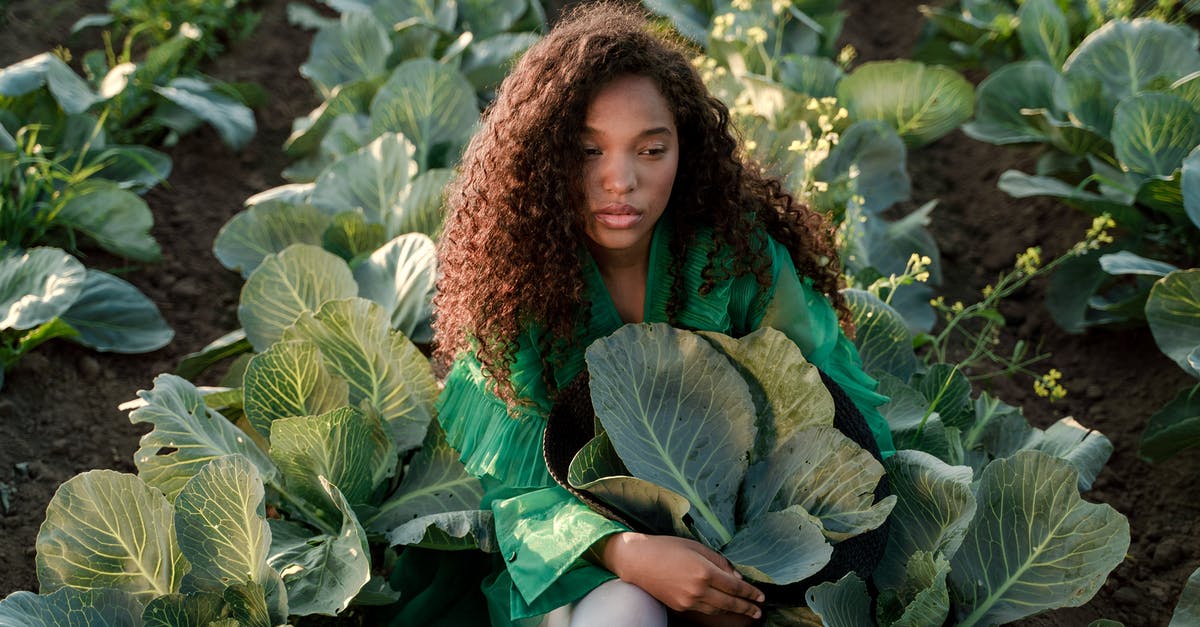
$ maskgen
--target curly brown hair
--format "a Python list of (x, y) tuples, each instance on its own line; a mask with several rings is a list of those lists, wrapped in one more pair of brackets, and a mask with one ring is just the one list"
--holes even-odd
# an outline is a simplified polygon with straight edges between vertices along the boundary
[[(734, 267), (718, 268), (712, 257), (704, 272), (705, 291), (721, 280), (753, 272), (764, 289), (772, 283), (771, 269), (763, 238), (754, 236), (764, 229), (787, 248), (797, 269), (833, 302), (844, 328), (851, 332), (849, 310), (839, 292), (840, 272), (829, 220), (797, 201), (755, 163), (742, 160), (727, 107), (709, 93), (689, 59), (693, 54), (677, 37), (654, 31), (645, 13), (622, 4), (599, 2), (577, 7), (525, 53), (502, 84), (465, 153), (460, 174), (447, 192), (448, 215), (438, 246), (441, 277), (435, 302), (436, 358), (443, 367), (462, 349), (473, 348), (487, 375), (498, 383), (494, 392), (511, 405), (518, 401), (509, 378), (509, 365), (520, 333), (534, 324), (545, 331), (539, 342), (545, 356), (556, 342), (572, 340), (588, 308), (580, 250), (585, 236), (583, 205), (581, 137), (589, 104), (598, 90), (616, 77), (632, 74), (651, 78), (669, 104), (678, 130), (680, 159), (667, 211), (673, 218), (672, 256), (678, 265), (700, 229), (710, 229), (716, 248), (733, 252)], [(668, 314), (671, 320), (687, 297), (679, 268), (675, 266)], [(555, 389), (547, 367), (548, 389)]]

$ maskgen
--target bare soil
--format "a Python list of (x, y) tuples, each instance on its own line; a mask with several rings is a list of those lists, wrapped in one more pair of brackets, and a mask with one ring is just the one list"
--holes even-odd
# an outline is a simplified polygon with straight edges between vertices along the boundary
[[(17, 590), (37, 590), (33, 544), (48, 501), (59, 484), (79, 472), (101, 467), (133, 472), (132, 453), (144, 428), (132, 425), (117, 405), (152, 385), (153, 376), (173, 370), (181, 357), (238, 326), (235, 311), (241, 279), (218, 265), (210, 249), (217, 232), (248, 196), (283, 182), (278, 175), (287, 164), (280, 148), (294, 118), (307, 113), (318, 101), (297, 70), (307, 55), (311, 34), (287, 24), (284, 0), (263, 0), (261, 23), (250, 39), (236, 44), (207, 72), (225, 80), (260, 83), (271, 99), (257, 111), (259, 130), (253, 142), (239, 154), (223, 146), (210, 129), (201, 129), (167, 151), (175, 162), (169, 183), (146, 195), (156, 217), (154, 233), (165, 249), (161, 264), (133, 268), (94, 252), (86, 263), (119, 272), (157, 303), (177, 334), (173, 344), (149, 355), (98, 354), (65, 342), (53, 342), (38, 349), (9, 373), (0, 397), (0, 490), (11, 490), (10, 504), (0, 515), (0, 597)], [(1129, 555), (1090, 603), (1021, 621), (1025, 625), (1086, 625), (1098, 618), (1116, 619), (1131, 627), (1166, 625), (1186, 577), (1200, 565), (1199, 455), (1194, 452), (1155, 466), (1140, 461), (1135, 452), (1145, 420), (1191, 380), (1158, 351), (1146, 329), (1090, 331), (1081, 335), (1067, 335), (1052, 322), (1041, 303), (1045, 285), (1034, 285), (1008, 302), (1003, 312), (1009, 322), (1003, 342), (1038, 341), (1053, 356), (1045, 366), (1062, 370), (1070, 395), (1053, 405), (1034, 395), (1027, 381), (993, 379), (989, 388), (1042, 428), (1067, 415), (1111, 437), (1117, 450), (1086, 499), (1110, 504), (1130, 519), (1132, 539)], [(970, 301), (1027, 246), (1042, 245), (1047, 258), (1070, 247), (1090, 222), (1079, 212), (1044, 199), (1014, 200), (995, 188), (999, 175), (1009, 168), (1032, 171), (1037, 154), (1033, 149), (997, 147), (976, 142), (957, 132), (908, 156), (916, 206), (932, 198), (940, 199), (931, 228), (943, 253), (946, 299)], [(79, 54), (95, 43), (69, 39), (69, 26), (81, 15), (105, 9), (102, 0), (45, 2), (0, 0), (0, 68), (63, 43)], [(858, 48), (860, 61), (908, 56), (922, 24), (915, 0), (849, 0), (843, 4), (849, 13), (842, 39)]]

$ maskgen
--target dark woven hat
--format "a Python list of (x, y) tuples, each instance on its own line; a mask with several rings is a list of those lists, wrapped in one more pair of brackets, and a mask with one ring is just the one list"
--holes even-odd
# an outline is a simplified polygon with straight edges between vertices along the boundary
[[(556, 482), (571, 492), (595, 511), (634, 530), (651, 533), (655, 530), (645, 529), (614, 511), (589, 492), (573, 488), (567, 480), (570, 463), (577, 452), (596, 435), (595, 415), (591, 401), (587, 370), (560, 391), (549, 415), (543, 439), (543, 452), (549, 472)], [(820, 571), (807, 579), (788, 585), (755, 584), (767, 597), (765, 606), (788, 607), (803, 605), (805, 592), (809, 587), (827, 581), (836, 581), (852, 570), (867, 581), (881, 559), (887, 542), (889, 522), (885, 521), (880, 527), (834, 544), (831, 561)], [(841, 387), (822, 371), (821, 378), (833, 398), (835, 406), (834, 427), (879, 460), (881, 456), (878, 446), (862, 414)], [(875, 488), (875, 501), (881, 500), (891, 494), (886, 474)]]

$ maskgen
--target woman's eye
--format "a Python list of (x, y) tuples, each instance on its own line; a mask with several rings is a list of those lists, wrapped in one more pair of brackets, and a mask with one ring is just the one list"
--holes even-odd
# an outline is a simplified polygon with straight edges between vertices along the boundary
[(666, 149), (663, 147), (653, 147), (642, 150), (642, 154), (650, 156), (660, 156), (666, 153)]
[(594, 147), (586, 146), (582, 149), (585, 156), (598, 156), (602, 153), (598, 148)]

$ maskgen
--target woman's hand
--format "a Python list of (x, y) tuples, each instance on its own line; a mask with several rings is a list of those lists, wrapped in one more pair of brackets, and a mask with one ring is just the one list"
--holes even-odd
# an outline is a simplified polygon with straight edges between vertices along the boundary
[(714, 615), (730, 613), (756, 619), (762, 615), (757, 604), (765, 598), (762, 592), (744, 581), (726, 559), (717, 552), (695, 541), (677, 537), (625, 532), (604, 538), (595, 548), (601, 563), (621, 579), (638, 586), (673, 610)]

